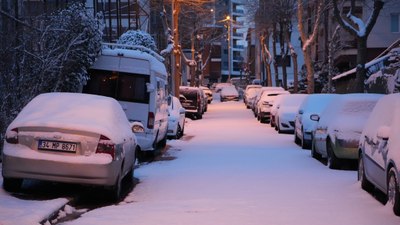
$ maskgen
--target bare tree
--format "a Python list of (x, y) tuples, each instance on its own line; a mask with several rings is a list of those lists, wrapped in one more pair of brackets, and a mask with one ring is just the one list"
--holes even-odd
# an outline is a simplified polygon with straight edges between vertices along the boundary
[(307, 72), (307, 91), (309, 94), (314, 93), (314, 72), (313, 63), (311, 57), (311, 47), (315, 40), (317, 35), (318, 29), (319, 24), (322, 12), (322, 0), (316, 0), (317, 4), (317, 8), (313, 26), (312, 29), (312, 33), (310, 34), (305, 30), (304, 21), (304, 0), (297, 0), (298, 11), (297, 15), (298, 19), (298, 28), (300, 35), (302, 43), (302, 49), (304, 57), (305, 64)]
[(364, 83), (366, 71), (365, 65), (367, 61), (367, 43), (368, 37), (374, 26), (376, 22), (380, 12), (384, 5), (384, 0), (373, 0), (373, 5), (371, 14), (368, 18), (366, 23), (360, 18), (354, 14), (356, 6), (355, 0), (350, 0), (350, 10), (345, 16), (339, 11), (338, 4), (337, 0), (333, 0), (334, 13), (335, 17), (340, 25), (347, 31), (357, 39), (357, 59), (356, 76), (354, 84), (350, 89), (351, 92), (364, 92)]

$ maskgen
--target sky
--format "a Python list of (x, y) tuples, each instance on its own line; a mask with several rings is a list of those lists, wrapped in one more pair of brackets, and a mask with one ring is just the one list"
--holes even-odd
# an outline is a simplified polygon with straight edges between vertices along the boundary
[[(294, 144), (294, 137), (290, 134), (279, 134), (267, 124), (262, 124), (257, 121), (250, 110), (241, 102), (219, 102), (218, 96), (214, 96), (214, 100), (209, 106), (202, 120), (187, 120), (184, 137), (180, 140), (172, 140), (167, 143), (168, 149), (167, 154), (176, 159), (142, 164), (135, 171), (135, 177), (140, 181), (121, 203), (96, 209), (83, 214), (80, 218), (61, 224), (74, 225), (102, 224), (124, 225), (128, 224), (149, 225), (279, 225), (305, 224), (310, 225), (337, 225), (341, 224), (364, 225), (373, 225), (380, 224), (391, 225), (400, 224), (400, 218), (395, 216), (389, 207), (383, 205), (370, 194), (362, 190), (357, 179), (357, 172), (353, 170), (331, 170), (310, 156), (310, 152)], [(43, 201), (31, 201), (14, 198), (0, 188), (0, 224), (37, 224), (46, 214), (66, 203), (64, 198)], [(64, 213), (73, 212), (74, 208), (67, 207)]]

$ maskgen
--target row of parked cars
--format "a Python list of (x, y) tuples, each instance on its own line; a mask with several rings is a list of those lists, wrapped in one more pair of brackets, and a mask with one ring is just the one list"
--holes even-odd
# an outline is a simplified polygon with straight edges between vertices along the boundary
[(244, 102), (247, 108), (251, 108), (260, 122), (268, 123), (280, 133), (294, 133), (294, 142), (304, 149), (311, 149), (310, 153), (312, 157), (322, 161), (331, 169), (338, 169), (344, 165), (354, 161), (358, 163), (358, 178), (361, 182), (361, 187), (369, 192), (375, 188), (386, 194), (388, 201), (392, 206), (395, 214), (400, 216), (400, 189), (399, 185), (400, 173), (400, 140), (399, 136), (400, 122), (400, 94), (392, 94), (386, 95), (361, 93), (363, 94), (292, 94), (274, 87), (263, 87), (250, 84), (246, 89), (244, 96)]

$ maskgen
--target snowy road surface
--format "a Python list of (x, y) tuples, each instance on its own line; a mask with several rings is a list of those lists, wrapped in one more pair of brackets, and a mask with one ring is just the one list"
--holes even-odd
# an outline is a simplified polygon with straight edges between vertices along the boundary
[[(331, 170), (319, 162), (311, 158), (309, 150), (303, 150), (294, 144), (293, 135), (279, 134), (267, 124), (260, 124), (242, 102), (221, 102), (216, 101), (209, 105), (208, 111), (202, 120), (187, 121), (183, 140), (168, 141), (169, 149), (167, 154), (176, 158), (169, 161), (161, 161), (142, 165), (135, 171), (135, 175), (140, 181), (124, 201), (117, 205), (109, 206), (90, 211), (73, 221), (65, 222), (65, 224), (125, 225), (129, 224), (142, 225), (293, 225), (341, 225), (345, 224), (358, 225), (375, 225), (379, 224), (390, 225), (400, 224), (400, 218), (395, 216), (389, 207), (383, 205), (372, 196), (361, 189), (356, 177), (356, 171), (346, 170)], [(7, 208), (1, 198), (14, 198), (0, 190), (0, 224), (12, 224), (19, 219), (11, 220), (2, 211)], [(29, 201), (21, 201), (15, 204), (25, 207)], [(55, 199), (50, 203), (59, 204), (60, 199)], [(27, 211), (34, 214), (34, 209)]]

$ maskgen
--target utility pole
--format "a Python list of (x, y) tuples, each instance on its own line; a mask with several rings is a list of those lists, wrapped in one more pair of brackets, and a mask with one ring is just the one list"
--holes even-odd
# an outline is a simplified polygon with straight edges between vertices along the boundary
[(174, 47), (172, 61), (171, 59), (172, 65), (172, 76), (174, 95), (175, 96), (179, 98), (179, 87), (181, 83), (181, 54), (179, 42), (179, 38), (178, 19), (180, 11), (180, 6), (178, 0), (172, 0), (172, 17), (173, 15), (172, 23), (172, 27), (174, 43)]

